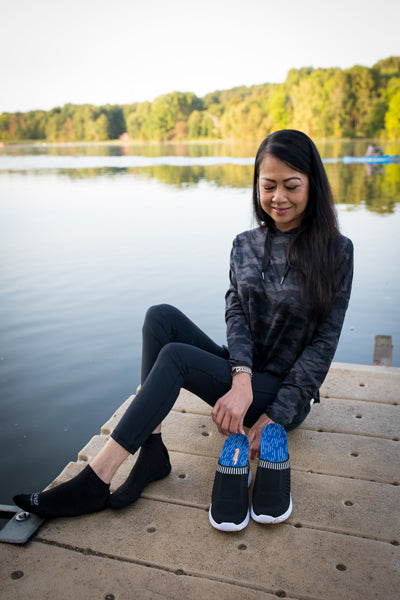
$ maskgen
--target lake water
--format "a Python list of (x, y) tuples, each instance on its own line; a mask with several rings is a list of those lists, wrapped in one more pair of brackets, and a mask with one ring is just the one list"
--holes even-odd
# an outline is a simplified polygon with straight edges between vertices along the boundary
[[(225, 343), (224, 296), (228, 283), (228, 263), (232, 239), (237, 233), (253, 226), (251, 207), (252, 164), (257, 144), (149, 145), (25, 146), (0, 148), (0, 459), (1, 503), (9, 503), (14, 492), (43, 489), (77, 453), (123, 401), (137, 389), (140, 370), (141, 326), (147, 306), (166, 301), (179, 307), (218, 342)], [(375, 334), (393, 335), (393, 365), (400, 366), (400, 280), (399, 275), (400, 253), (400, 165), (345, 165), (338, 159), (345, 154), (365, 154), (366, 142), (319, 144), (335, 194), (342, 231), (353, 240), (355, 247), (355, 273), (352, 297), (335, 361), (371, 364)]]

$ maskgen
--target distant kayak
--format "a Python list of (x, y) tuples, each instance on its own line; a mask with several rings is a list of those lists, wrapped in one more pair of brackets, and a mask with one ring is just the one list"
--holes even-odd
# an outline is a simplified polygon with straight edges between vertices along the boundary
[(344, 164), (358, 163), (373, 164), (383, 164), (396, 163), (400, 162), (400, 155), (380, 155), (376, 156), (344, 156), (342, 160)]

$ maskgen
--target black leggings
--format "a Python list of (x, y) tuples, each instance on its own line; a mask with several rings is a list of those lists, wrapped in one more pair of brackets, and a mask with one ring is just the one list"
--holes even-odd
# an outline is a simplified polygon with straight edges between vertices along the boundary
[[(141, 388), (110, 436), (131, 453), (135, 452), (170, 412), (182, 387), (195, 394), (212, 406), (231, 388), (232, 378), (227, 348), (217, 345), (180, 311), (172, 306), (163, 304), (151, 307), (147, 312), (143, 327)], [(263, 413), (268, 413), (268, 408), (272, 403), (280, 385), (280, 380), (267, 373), (254, 373), (252, 381), (253, 401), (245, 416), (244, 423), (245, 427), (251, 427)]]

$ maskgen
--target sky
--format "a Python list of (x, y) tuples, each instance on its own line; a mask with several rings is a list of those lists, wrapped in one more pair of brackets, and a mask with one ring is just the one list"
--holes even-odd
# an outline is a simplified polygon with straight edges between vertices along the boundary
[(242, 85), (283, 82), (291, 68), (312, 67), (333, 67), (348, 68), (356, 64), (370, 67), (381, 59), (400, 54), (399, 32), (400, 4), (399, 0), (336, 0), (330, 3), (319, 0), (212, 0), (106, 0), (0, 0), (0, 19), (2, 24), (0, 40), (0, 113), (52, 108), (66, 104), (126, 104), (148, 100), (173, 91), (191, 91), (201, 97), (210, 92)]

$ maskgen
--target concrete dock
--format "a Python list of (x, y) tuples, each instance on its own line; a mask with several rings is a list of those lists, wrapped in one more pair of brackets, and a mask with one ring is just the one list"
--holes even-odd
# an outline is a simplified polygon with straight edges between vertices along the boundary
[[(400, 368), (374, 367), (334, 363), (321, 390), (321, 404), (313, 406), (311, 414), (299, 429), (288, 434), (292, 479), (293, 513), (284, 524), (265, 526), (252, 521), (240, 533), (223, 533), (212, 528), (208, 520), (208, 511), (215, 470), (223, 441), (211, 419), (209, 406), (184, 390), (164, 425), (163, 437), (171, 456), (172, 472), (166, 479), (151, 484), (135, 504), (120, 511), (107, 510), (97, 514), (70, 519), (47, 520), (26, 545), (0, 544), (0, 597), (4, 600), (152, 600), (165, 599), (272, 600), (278, 598), (293, 600), (345, 600), (394, 599), (400, 594), (400, 469)], [(131, 399), (130, 397), (79, 453), (77, 462), (68, 464), (56, 482), (66, 480), (81, 470), (103, 445)], [(136, 457), (129, 457), (112, 482), (113, 490), (124, 480)], [(255, 460), (251, 465), (254, 476), (257, 464)]]

